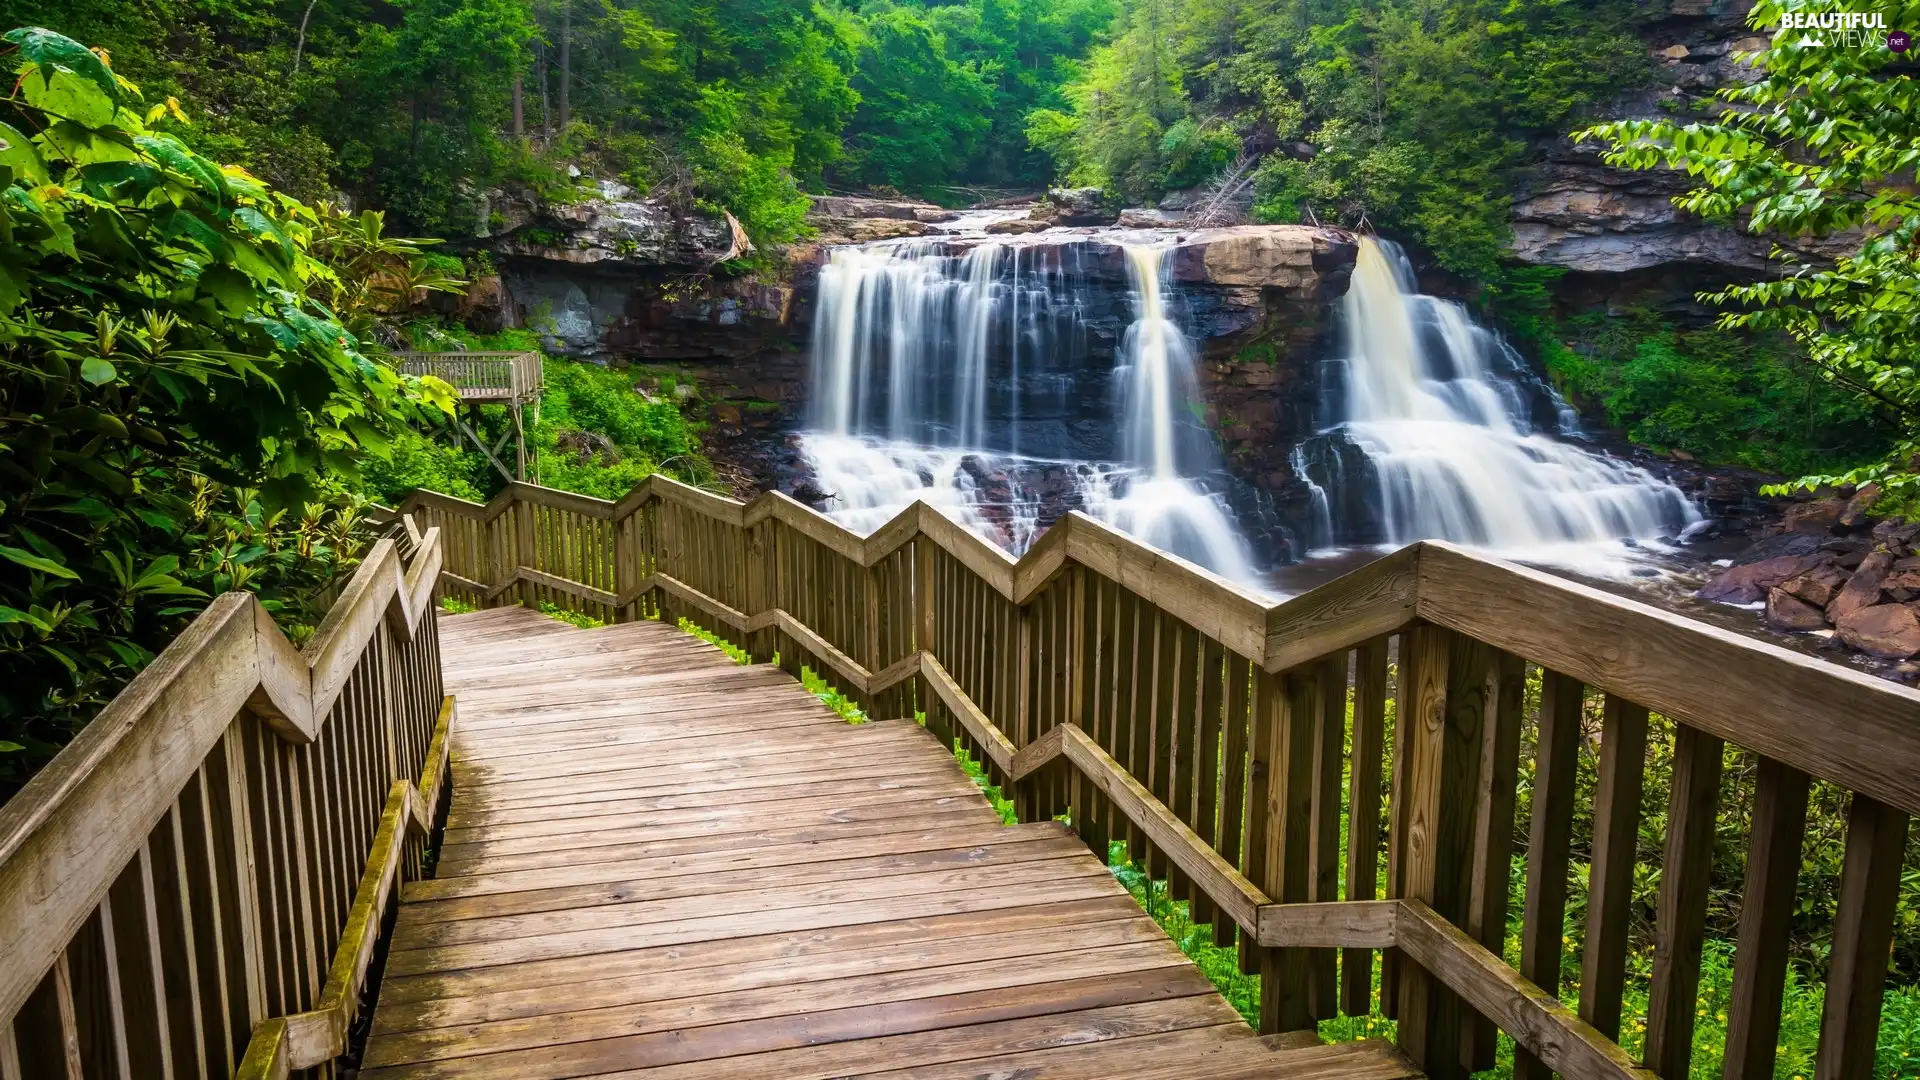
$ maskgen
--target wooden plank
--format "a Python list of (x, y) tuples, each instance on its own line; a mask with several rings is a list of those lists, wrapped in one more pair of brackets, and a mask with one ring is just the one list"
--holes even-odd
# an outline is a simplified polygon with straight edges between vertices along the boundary
[(1849, 808), (1845, 853), (1835, 905), (1836, 913), (1819, 1043), (1814, 1072), (1815, 1080), (1865, 1080), (1873, 1075), (1883, 999), (1909, 822), (1908, 813), (1856, 792)]
[[(1388, 641), (1382, 637), (1369, 640), (1355, 650), (1351, 761), (1349, 771), (1349, 816), (1345, 898), (1350, 901), (1372, 901), (1377, 897), (1380, 844), (1382, 757), (1384, 752), (1386, 695), (1388, 687)], [(1350, 948), (1341, 956), (1341, 1009), (1349, 1015), (1369, 1015), (1372, 1004), (1372, 951)]]
[(1416, 615), (1416, 583), (1421, 581), (1420, 560), (1427, 545), (1412, 545), (1267, 610), (1262, 648), (1245, 654), (1260, 657), (1266, 670), (1277, 671), (1295, 667), (1406, 627)]
[(922, 1067), (958, 1062), (971, 1064), (989, 1055), (1062, 1047), (1078, 1047), (1110, 1040), (1132, 1040), (1144, 1035), (1236, 1023), (1239, 1016), (1212, 997), (1194, 996), (1121, 1005), (928, 1031), (670, 1065), (645, 1071), (605, 1074), (603, 1080), (710, 1080), (720, 1077), (779, 1077), (783, 1080), (829, 1080), (886, 1067)]
[(1643, 1061), (1666, 1080), (1687, 1080), (1694, 1043), (1694, 1026), (1715, 836), (1715, 817), (1719, 798), (1724, 743), (1719, 738), (1684, 725), (1676, 726), (1667, 826), (1667, 836), (1656, 915), (1654, 963)]
[(1648, 729), (1648, 709), (1608, 693), (1604, 702), (1599, 771), (1594, 810), (1594, 854), (1589, 881), (1588, 915), (1579, 1010), (1581, 1018), (1608, 1037), (1618, 1039), (1625, 984), (1629, 920), (1644, 777)]
[[(1470, 901), (1471, 852), (1474, 796), (1478, 786), (1491, 649), (1438, 627), (1419, 625), (1408, 634), (1417, 681), (1409, 712), (1400, 717), (1408, 726), (1408, 773), (1404, 879), (1405, 895), (1428, 905), (1442, 918), (1456, 924), (1465, 923)], [(1408, 969), (1399, 972), (1398, 1045), (1435, 1080), (1463, 1075), (1459, 1050), (1463, 1019), (1458, 998), (1427, 971)]]
[[(1507, 932), (1519, 753), (1526, 689), (1526, 664), (1511, 654), (1497, 652), (1493, 661), (1474, 822), (1473, 857), (1466, 931), (1495, 954), (1502, 952)], [(1463, 1036), (1463, 1066), (1470, 1072), (1484, 1071), (1495, 1066), (1496, 1033), (1487, 1018), (1475, 1016)]]
[[(391, 978), (383, 983), (377, 1027), (412, 1027), (411, 1017), (439, 1015), (431, 1010), (435, 1002), (547, 991), (564, 1003), (565, 993), (553, 990), (614, 978), (651, 975), (659, 979), (690, 979), (734, 966), (764, 966), (789, 960), (789, 967), (802, 974), (813, 962), (831, 963), (844, 954), (881, 956), (889, 951), (923, 949), (945, 943), (1044, 932), (1062, 939), (1075, 931), (1120, 921), (1151, 927), (1128, 895), (1109, 893), (1101, 897), (830, 926), (807, 932), (754, 934), (694, 940), (667, 947), (626, 949), (548, 960)], [(390, 1019), (384, 1012), (392, 1008), (400, 1012)]]
[(1805, 773), (1762, 756), (1758, 764), (1749, 844), (1734, 958), (1734, 981), (1729, 1005), (1723, 1076), (1769, 1076), (1774, 1074), (1795, 898), (1805, 832), (1810, 779)]
[(1689, 725), (1907, 811), (1920, 814), (1920, 741), (1911, 737), (1913, 718), (1920, 709), (1920, 691), (1541, 572), (1494, 561), (1431, 540), (1420, 546), (1419, 616), (1448, 626)]
[(1655, 1074), (1637, 1064), (1627, 1053), (1555, 999), (1513, 971), (1502, 961), (1424, 904), (1413, 899), (1403, 903), (1395, 943), (1415, 963), (1464, 999), (1472, 1008), (1489, 1017), (1565, 1080), (1656, 1080)]
[[(608, 954), (571, 966), (564, 989), (520, 983), (485, 994), (442, 994), (415, 1003), (383, 1007), (373, 1033), (378, 1036), (674, 1001), (697, 989), (699, 996), (756, 992), (791, 1000), (800, 995), (844, 993), (847, 987), (833, 985), (859, 979), (876, 984), (888, 976), (957, 967), (972, 969), (994, 964), (1047, 964), (1064, 954), (1102, 950), (1104, 955), (1135, 948), (1164, 956), (1165, 934), (1136, 914), (1083, 925), (1053, 925), (998, 934), (927, 938), (813, 954), (808, 964), (793, 963), (786, 949), (769, 955), (763, 939), (719, 943), (723, 948), (689, 946), (668, 950), (645, 950)], [(805, 946), (805, 939), (782, 939), (789, 949)], [(749, 946), (763, 954), (750, 960)]]
[[(1556, 997), (1561, 985), (1570, 851), (1576, 795), (1578, 760), (1585, 688), (1577, 681), (1549, 669), (1542, 673), (1532, 814), (1530, 818), (1520, 966), (1520, 974)], [(1522, 1046), (1515, 1051), (1515, 1080), (1546, 1080), (1552, 1070)]]
[[(1312, 727), (1311, 770), (1311, 803), (1307, 863), (1309, 868), (1305, 901), (1329, 904), (1340, 900), (1341, 830), (1343, 811), (1343, 766), (1346, 754), (1349, 654), (1343, 650), (1313, 666), (1319, 713), (1310, 719)], [(1307, 1009), (1316, 1021), (1338, 1016), (1337, 951), (1322, 948), (1307, 955)]]
[[(1210, 993), (1210, 984), (1189, 967), (1115, 975), (798, 1014), (783, 1022), (740, 1022), (647, 1033), (530, 1051), (510, 1052), (459, 1060), (458, 1075), (476, 1080), (556, 1080), (565, 1077), (834, 1043), (885, 1033), (900, 1034), (944, 1028), (961, 1028), (1025, 1017), (1056, 1015), (1131, 1003), (1190, 997)], [(363, 1071), (363, 1080), (390, 1080), (449, 1074), (452, 1069), (402, 1068)]]
[(363, 1060), (374, 1076), (385, 1066), (546, 1048), (558, 1058), (566, 1047), (657, 1031), (670, 1031), (891, 1003), (1123, 975), (1198, 978), (1190, 964), (1164, 937), (1161, 941), (1096, 949), (1059, 951), (1036, 957), (956, 964), (945, 967), (844, 978), (825, 983), (766, 987), (682, 998), (662, 1003), (643, 1002), (613, 1010), (584, 1010), (415, 1031), (370, 1039)]

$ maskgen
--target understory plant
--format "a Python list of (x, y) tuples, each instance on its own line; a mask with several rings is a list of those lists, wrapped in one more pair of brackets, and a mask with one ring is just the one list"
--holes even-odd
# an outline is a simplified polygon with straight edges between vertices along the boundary
[(6, 34), (4, 60), (19, 75), (0, 107), (0, 667), (0, 796), (7, 794), (64, 743), (221, 590), (255, 589), (291, 631), (314, 624), (326, 586), (355, 563), (367, 539), (359, 501), (347, 492), (362, 459), (384, 452), (398, 427), (448, 407), (444, 389), (409, 379), (372, 357), (315, 294), (339, 276), (313, 252), (323, 215), (236, 168), (219, 165), (150, 125), (181, 113), (175, 101), (146, 107), (136, 86), (116, 75), (102, 56), (59, 34), (27, 27)]

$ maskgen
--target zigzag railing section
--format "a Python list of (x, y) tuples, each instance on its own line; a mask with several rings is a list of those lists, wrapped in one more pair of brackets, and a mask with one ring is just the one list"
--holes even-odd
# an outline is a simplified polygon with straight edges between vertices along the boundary
[[(446, 590), (478, 604), (550, 603), (606, 619), (686, 618), (792, 670), (811, 664), (877, 717), (923, 715), (935, 734), (960, 741), (1014, 797), (1023, 820), (1065, 815), (1098, 854), (1117, 840), (1262, 978), (1261, 1028), (1300, 1030), (1341, 1013), (1395, 1016), (1400, 1045), (1435, 1078), (1491, 1067), (1496, 1026), (1517, 1042), (1517, 1077), (1685, 1077), (1692, 1048), (1724, 745), (1750, 751), (1758, 767), (1725, 1052), (1728, 1076), (1771, 1076), (1809, 786), (1817, 778), (1852, 792), (1816, 1075), (1828, 1079), (1870, 1074), (1909, 813), (1920, 812), (1920, 693), (1586, 587), (1435, 543), (1416, 544), (1305, 595), (1272, 605), (1085, 517), (1070, 514), (1017, 561), (923, 504), (863, 538), (777, 493), (741, 505), (655, 476), (616, 504), (516, 483), (485, 506), (421, 492), (403, 506), (447, 536)], [(1668, 824), (1655, 916), (1651, 1003), (1644, 1015), (1625, 1016), (1632, 892), (1650, 739), (1672, 739)], [(1576, 971), (1561, 972), (1581, 740), (1599, 744), (1584, 950)], [(1522, 891), (1509, 895), (1523, 741), (1534, 769)], [(1525, 924), (1517, 970), (1501, 959), (1510, 910)], [(1626, 1023), (1645, 1024), (1636, 1055), (1618, 1045)], [(1577, 1015), (1547, 991), (1577, 984)]]
[(424, 837), (443, 792), (452, 699), (444, 699), (433, 606), (442, 554), (438, 532), (413, 532), (376, 542), (304, 649), (293, 647), (250, 593), (221, 595), (0, 813), (0, 1079), (226, 1077), (262, 1058), (261, 1076), (330, 1065), (345, 1049), (395, 878), (420, 873)]

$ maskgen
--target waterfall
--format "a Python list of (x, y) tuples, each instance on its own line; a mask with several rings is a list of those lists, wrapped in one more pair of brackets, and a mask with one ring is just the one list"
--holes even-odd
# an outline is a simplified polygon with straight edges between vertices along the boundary
[[(1198, 396), (1191, 344), (1169, 314), (1162, 235), (1147, 244), (1124, 243), (1130, 319), (1105, 310), (1106, 342), (1121, 341), (1110, 372), (1089, 372), (1091, 289), (1080, 268), (1086, 245), (990, 237), (917, 239), (834, 249), (821, 272), (812, 350), (811, 429), (801, 438), (801, 453), (830, 514), (853, 529), (869, 532), (920, 498), (1016, 552), (1024, 551), (1051, 514), (1075, 507), (1234, 580), (1253, 580), (1252, 559), (1223, 501), (1195, 480), (1219, 465), (1211, 437), (1195, 418)], [(1124, 429), (1097, 411), (1110, 385)]]
[(1168, 315), (1165, 304), (1164, 247), (1141, 245), (1125, 247), (1135, 312), (1122, 353), (1127, 463), (1139, 471), (1122, 496), (1097, 499), (1090, 512), (1155, 546), (1173, 552), (1233, 580), (1248, 581), (1254, 574), (1247, 545), (1221, 500), (1196, 486), (1188, 477), (1215, 464), (1211, 437), (1191, 417), (1190, 409), (1200, 404), (1190, 342)]
[(1434, 537), (1498, 550), (1532, 561), (1550, 561), (1598, 546), (1617, 548), (1621, 540), (1650, 541), (1676, 534), (1699, 515), (1680, 491), (1642, 469), (1549, 434), (1570, 428), (1571, 410), (1496, 335), (1473, 323), (1461, 305), (1416, 293), (1410, 264), (1397, 247), (1364, 237), (1342, 313), (1346, 344), (1344, 359), (1329, 366), (1336, 405), (1329, 428), (1295, 455), (1302, 476), (1322, 494), (1335, 493), (1327, 525), (1341, 540), (1392, 544)]

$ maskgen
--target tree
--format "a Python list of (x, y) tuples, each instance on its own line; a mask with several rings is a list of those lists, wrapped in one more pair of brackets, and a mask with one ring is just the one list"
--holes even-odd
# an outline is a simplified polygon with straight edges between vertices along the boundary
[[(1729, 106), (1716, 124), (1630, 121), (1599, 125), (1580, 134), (1608, 142), (1607, 160), (1624, 168), (1680, 168), (1702, 184), (1674, 201), (1684, 210), (1764, 236), (1837, 241), (1845, 250), (1830, 266), (1806, 263), (1784, 248), (1774, 248), (1783, 273), (1772, 279), (1701, 295), (1703, 300), (1731, 308), (1720, 317), (1721, 327), (1786, 332), (1802, 344), (1826, 379), (1858, 396), (1897, 426), (1903, 435), (1889, 456), (1841, 475), (1803, 476), (1799, 486), (1875, 481), (1907, 499), (1920, 495), (1920, 372), (1920, 198), (1911, 181), (1920, 160), (1920, 87), (1910, 74), (1913, 62), (1878, 39), (1864, 47), (1825, 40), (1819, 32), (1778, 29), (1769, 47), (1750, 58), (1762, 76), (1750, 85), (1722, 91)], [(1788, 15), (1817, 9), (1805, 0), (1760, 0), (1748, 17), (1754, 28), (1775, 29)], [(1883, 6), (1889, 28), (1920, 27), (1920, 2)]]
[(946, 41), (917, 10), (895, 7), (865, 21), (857, 51), (858, 67), (852, 86), (861, 99), (848, 134), (849, 156), (838, 172), (869, 184), (919, 191), (954, 178), (955, 164), (972, 158), (990, 125), (987, 113), (992, 94), (978, 73), (949, 59)]
[[(139, 93), (94, 53), (64, 36), (31, 27), (6, 34), (20, 78), (0, 107), (0, 630), (0, 793), (58, 746), (220, 590), (253, 587), (293, 627), (314, 622), (313, 595), (351, 562), (363, 535), (341, 486), (408, 421), (450, 411), (451, 398), (371, 357), (313, 294), (362, 299), (364, 310), (397, 304), (430, 279), (410, 247), (398, 247), (363, 220), (321, 214), (233, 167), (222, 167), (150, 125), (185, 116), (174, 101), (141, 111)], [(364, 253), (363, 262), (336, 270), (316, 258), (316, 246)], [(344, 272), (374, 278), (372, 292), (341, 279)]]

